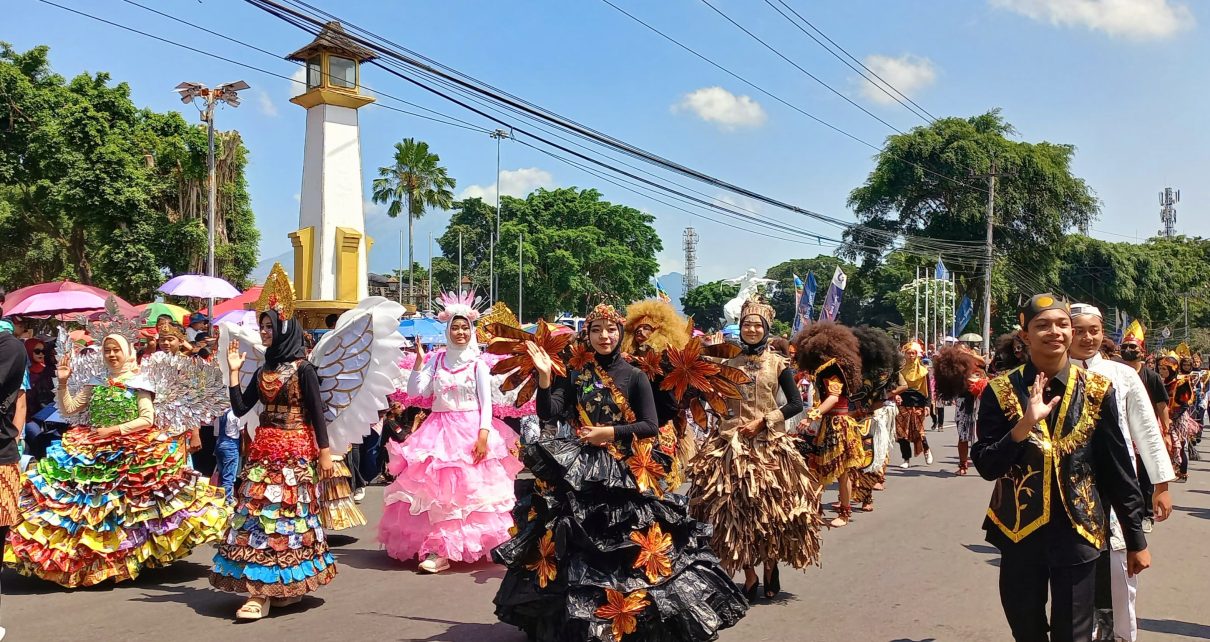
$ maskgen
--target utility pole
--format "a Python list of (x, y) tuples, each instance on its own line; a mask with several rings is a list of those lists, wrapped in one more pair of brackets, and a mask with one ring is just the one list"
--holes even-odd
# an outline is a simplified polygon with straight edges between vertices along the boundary
[(1166, 238), (1171, 240), (1176, 234), (1176, 215), (1175, 204), (1180, 201), (1180, 191), (1167, 186), (1159, 195), (1159, 200), (1161, 207), (1161, 221), (1164, 227), (1158, 232)]
[(920, 269), (917, 265), (916, 270), (915, 279), (913, 283), (915, 298), (915, 308), (913, 330), (913, 338), (917, 338), (921, 336), (919, 325), (920, 317), (919, 312), (920, 290), (919, 292), (920, 278)]
[(1011, 173), (1000, 173), (997, 161), (993, 154), (989, 173), (971, 176), (975, 178), (985, 178), (988, 182), (988, 196), (986, 212), (987, 219), (986, 226), (985, 258), (986, 262), (984, 280), (983, 341), (983, 355), (990, 354), (991, 332), (991, 282), (993, 262), (993, 243), (994, 227), (996, 178), (1001, 177), (1012, 177)]
[[(182, 82), (173, 90), (180, 94), (182, 103), (188, 104), (193, 103), (199, 110), (201, 120), (207, 124), (208, 151), (207, 156), (208, 178), (207, 218), (208, 240), (207, 265), (207, 276), (215, 277), (215, 230), (216, 208), (215, 147), (214, 108), (219, 103), (225, 103), (233, 107), (238, 107), (240, 100), (237, 92), (251, 88), (244, 80), (222, 84), (211, 90), (200, 83)], [(213, 312), (214, 298), (209, 298), (207, 308), (207, 317), (213, 324)]]
[(523, 312), (523, 233), (519, 233), (518, 248), (518, 312), (517, 314), (518, 322), (523, 324), (522, 318)]
[(463, 281), (463, 234), (460, 230), (459, 235), (458, 264), (458, 283), (456, 289), (457, 292), (462, 293)]
[(494, 229), (491, 235), (489, 251), (489, 290), (492, 303), (498, 299), (498, 283), (494, 267), (494, 254), (495, 246), (499, 243), (500, 226), (501, 222), (500, 211), (501, 142), (504, 138), (511, 138), (511, 132), (501, 129), (489, 133), (490, 137), (497, 141), (497, 161), (496, 202), (496, 219)]

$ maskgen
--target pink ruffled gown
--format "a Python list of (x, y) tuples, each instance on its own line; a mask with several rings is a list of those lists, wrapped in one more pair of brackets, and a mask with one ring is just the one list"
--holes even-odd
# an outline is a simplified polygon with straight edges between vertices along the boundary
[[(510, 512), (515, 504), (514, 481), (522, 466), (515, 454), (517, 435), (510, 427), (492, 417), (489, 368), (480, 356), (455, 367), (447, 367), (444, 351), (433, 355), (421, 371), (412, 373), (407, 388), (411, 397), (433, 397), (432, 412), (408, 440), (388, 445), (390, 455), (389, 470), (397, 479), (385, 490), (386, 507), (378, 531), (378, 538), (392, 558), (401, 560), (422, 559), (431, 553), (452, 561), (471, 562), (488, 556), (494, 547), (508, 540), (513, 522)], [(481, 426), (490, 426), (487, 456), (476, 465), (472, 453)]]

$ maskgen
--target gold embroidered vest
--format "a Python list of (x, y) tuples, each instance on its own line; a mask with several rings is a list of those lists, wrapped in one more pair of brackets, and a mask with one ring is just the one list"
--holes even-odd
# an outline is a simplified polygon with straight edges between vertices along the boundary
[[(1049, 426), (1049, 418), (1040, 421), (1031, 433), (1019, 462), (1013, 465), (1008, 474), (997, 480), (987, 513), (987, 520), (1016, 544), (1051, 520), (1052, 487), (1058, 487), (1061, 503), (1076, 532), (1098, 549), (1104, 545), (1107, 531), (1104, 512), (1096, 489), (1091, 438), (1100, 415), (1101, 405), (1111, 386), (1109, 378), (1087, 371), (1072, 363), (1058, 413), (1058, 426)], [(988, 382), (1009, 422), (1013, 425), (1023, 416), (1023, 405), (1028, 403), (1030, 382), (1025, 382), (1023, 365)]]

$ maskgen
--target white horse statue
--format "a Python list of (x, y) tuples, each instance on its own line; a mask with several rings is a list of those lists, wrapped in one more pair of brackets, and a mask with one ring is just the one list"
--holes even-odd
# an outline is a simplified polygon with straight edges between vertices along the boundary
[(741, 286), (738, 295), (724, 305), (724, 312), (726, 324), (738, 324), (744, 302), (756, 295), (760, 286), (770, 286), (777, 283), (776, 279), (757, 278), (757, 271), (753, 268), (749, 268), (744, 276), (724, 280), (724, 282)]

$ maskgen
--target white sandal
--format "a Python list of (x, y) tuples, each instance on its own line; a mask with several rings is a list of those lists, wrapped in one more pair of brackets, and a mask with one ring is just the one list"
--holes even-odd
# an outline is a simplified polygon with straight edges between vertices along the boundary
[(262, 602), (256, 601), (256, 598), (251, 598), (238, 609), (236, 613), (236, 620), (253, 621), (261, 619), (267, 615), (270, 609), (271, 601), (266, 599)]

